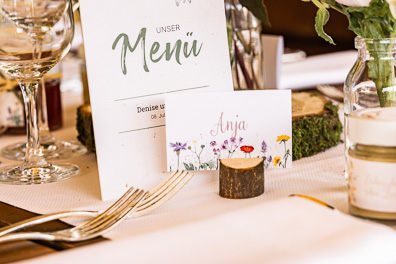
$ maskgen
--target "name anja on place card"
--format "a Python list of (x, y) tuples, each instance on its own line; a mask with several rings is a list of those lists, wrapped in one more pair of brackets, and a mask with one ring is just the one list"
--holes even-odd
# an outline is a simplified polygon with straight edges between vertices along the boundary
[(217, 170), (219, 165), (219, 159), (226, 158), (249, 158), (264, 157), (264, 168), (291, 168), (292, 162), (292, 144), (291, 135), (292, 131), (291, 116), (291, 91), (269, 91), (246, 91), (215, 93), (181, 94), (166, 96), (166, 122), (168, 171), (173, 171), (178, 169), (191, 170)]
[(205, 92), (210, 91), (232, 91), (232, 81), (227, 40), (224, 6), (223, 0), (151, 0), (139, 1), (115, 0), (102, 5), (95, 0), (80, 0), (81, 16), (94, 127), (102, 200), (118, 197), (131, 186), (142, 187), (158, 184), (166, 169), (165, 106), (164, 95), (171, 93)]

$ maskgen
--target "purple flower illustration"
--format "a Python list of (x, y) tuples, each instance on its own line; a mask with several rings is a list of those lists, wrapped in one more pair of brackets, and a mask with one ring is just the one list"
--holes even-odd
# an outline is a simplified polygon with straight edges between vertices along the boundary
[(267, 150), (267, 145), (265, 141), (263, 139), (262, 144), (262, 148), (261, 150), (264, 154)]
[(210, 144), (212, 147), (216, 146), (217, 145), (216, 141), (211, 141)]
[(214, 147), (213, 151), (215, 156), (216, 154), (216, 156), (219, 155), (220, 155), (220, 149), (215, 149)]
[(178, 152), (180, 152), (180, 150), (186, 150), (187, 143), (182, 144), (181, 142), (178, 142), (174, 143), (170, 143), (170, 147), (173, 148), (173, 151)]
[(272, 161), (272, 157), (271, 154), (268, 158), (268, 162), (271, 162)]
[(176, 152), (177, 158), (177, 169), (179, 169), (179, 159), (180, 151), (182, 150), (186, 150), (187, 143), (182, 144), (181, 142), (178, 142), (174, 143), (170, 143), (170, 147), (173, 148), (173, 151)]
[(233, 155), (240, 145), (242, 143), (243, 139), (242, 137), (239, 138), (239, 142), (237, 142), (237, 138), (236, 137), (232, 137), (228, 140), (224, 140), (224, 142), (221, 146), (222, 150), (228, 150), (228, 158), (232, 158)]

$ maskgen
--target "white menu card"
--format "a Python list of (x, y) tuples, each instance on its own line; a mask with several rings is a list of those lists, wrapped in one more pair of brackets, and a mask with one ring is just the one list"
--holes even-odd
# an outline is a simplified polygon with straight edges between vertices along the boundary
[(151, 182), (158, 182), (162, 172), (166, 172), (165, 105), (164, 96), (170, 93), (224, 91), (232, 90), (232, 82), (226, 32), (224, 5), (223, 0), (150, 0), (140, 1), (118, 0), (100, 3), (95, 0), (80, 0), (81, 16), (94, 127), (102, 200), (111, 199), (119, 196), (131, 186), (139, 187)]

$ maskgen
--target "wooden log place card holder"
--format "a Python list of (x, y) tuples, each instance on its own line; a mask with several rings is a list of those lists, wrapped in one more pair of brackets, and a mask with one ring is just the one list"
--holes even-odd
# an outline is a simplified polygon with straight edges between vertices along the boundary
[(240, 158), (236, 159), (220, 159), (219, 184), (219, 195), (225, 198), (238, 199), (251, 198), (259, 196), (264, 193), (264, 158)]

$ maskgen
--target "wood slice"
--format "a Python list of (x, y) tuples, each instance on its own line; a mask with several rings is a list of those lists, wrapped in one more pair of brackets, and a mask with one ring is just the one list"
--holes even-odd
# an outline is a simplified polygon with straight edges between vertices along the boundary
[(242, 158), (238, 159), (220, 159), (219, 186), (219, 195), (225, 198), (238, 199), (251, 198), (256, 197), (264, 193), (264, 162), (263, 158)]
[(292, 119), (294, 120), (301, 117), (306, 116), (322, 114), (325, 110), (324, 108), (327, 101), (324, 97), (317, 94), (313, 94), (312, 92), (296, 92), (292, 94)]
[(312, 92), (293, 92), (292, 96), (292, 156), (293, 160), (314, 155), (331, 147), (338, 145), (341, 141), (341, 136), (343, 128), (338, 115), (338, 106), (333, 104), (318, 93)]
[(79, 107), (78, 106), (77, 113), (77, 129), (78, 135), (77, 137), (80, 142), (87, 147), (88, 151), (95, 152), (96, 149), (95, 144), (93, 126), (92, 113), (91, 106), (88, 104)]

